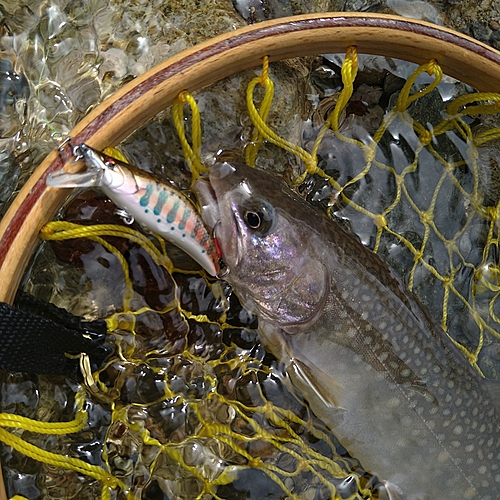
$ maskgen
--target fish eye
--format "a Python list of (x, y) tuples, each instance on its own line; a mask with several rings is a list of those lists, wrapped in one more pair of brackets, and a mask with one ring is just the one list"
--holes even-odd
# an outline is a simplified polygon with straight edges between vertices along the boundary
[(274, 210), (270, 205), (264, 202), (252, 202), (252, 203), (244, 207), (242, 213), (244, 222), (245, 222), (248, 228), (263, 235), (267, 234), (271, 229), (274, 219)]
[(258, 229), (260, 226), (263, 219), (263, 215), (262, 212), (257, 211), (246, 211), (244, 215), (244, 219), (248, 226), (253, 229)]

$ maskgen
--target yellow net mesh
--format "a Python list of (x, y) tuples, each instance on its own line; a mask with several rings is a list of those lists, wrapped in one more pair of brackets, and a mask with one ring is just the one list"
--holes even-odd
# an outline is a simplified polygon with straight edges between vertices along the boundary
[[(42, 422), (10, 414), (0, 414), (0, 441), (37, 461), (100, 481), (102, 499), (111, 498), (118, 491), (127, 498), (155, 498), (151, 485), (159, 489), (156, 496), (172, 494), (177, 498), (202, 499), (238, 498), (238, 483), (252, 482), (261, 494), (274, 493), (278, 499), (320, 498), (378, 498), (376, 479), (363, 471), (357, 461), (349, 457), (290, 384), (281, 366), (258, 345), (254, 318), (231, 312), (230, 302), (235, 300), (219, 285), (196, 273), (174, 267), (163, 241), (123, 226), (109, 225), (82, 226), (62, 221), (49, 223), (40, 233), (45, 240), (90, 239), (106, 248), (120, 263), (125, 283), (121, 305), (106, 319), (116, 353), (97, 373), (91, 373), (85, 356), (80, 360), (86, 383), (75, 396), (75, 418), (68, 422)], [(500, 137), (500, 128), (473, 131), (469, 117), (500, 112), (500, 95), (475, 93), (449, 101), (441, 122), (432, 127), (411, 118), (411, 106), (434, 91), (444, 76), (436, 60), (418, 67), (409, 78), (370, 141), (364, 141), (342, 129), (343, 114), (352, 95), (358, 66), (356, 49), (350, 47), (342, 67), (343, 86), (335, 106), (317, 132), (309, 151), (280, 137), (266, 125), (274, 94), (268, 59), (264, 58), (262, 75), (249, 82), (246, 105), (256, 130), (244, 153), (248, 164), (253, 165), (265, 140), (294, 154), (304, 164), (304, 171), (293, 180), (295, 185), (325, 182), (331, 190), (327, 210), (333, 217), (338, 207), (371, 222), (374, 229), (373, 250), (390, 259), (386, 250), (394, 243), (408, 252), (410, 265), (402, 274), (410, 289), (418, 291), (423, 281), (441, 284), (432, 312), (475, 367), (481, 372), (478, 359), (485, 343), (498, 339), (499, 307), (497, 203), (485, 205), (481, 178), (482, 166), (477, 148)], [(28, 442), (30, 434), (64, 435), (81, 432), (87, 423), (86, 398), (108, 405), (111, 419), (105, 433), (101, 467), (67, 455), (50, 452)], [(156, 306), (139, 301), (127, 257), (109, 240), (109, 236), (130, 239), (150, 257), (150, 268), (164, 280), (168, 301)], [(201, 161), (201, 119), (194, 98), (184, 91), (172, 108), (173, 118), (194, 180), (206, 170)], [(331, 135), (364, 160), (347, 179), (322, 166), (323, 143)], [(387, 134), (404, 128), (414, 139), (414, 147), (405, 162), (391, 163), (379, 152)], [(459, 228), (450, 233), (439, 212), (441, 198), (454, 196), (461, 215)], [(414, 176), (431, 158), (441, 166), (422, 201)], [(473, 337), (464, 338), (454, 331), (453, 316), (461, 310), (476, 327)], [(381, 179), (392, 186), (391, 192), (375, 198), (358, 186), (371, 185), (371, 179)], [(455, 133), (454, 145), (464, 154), (443, 156), (438, 147), (440, 137), (448, 137)], [(401, 231), (400, 207), (404, 205), (416, 215), (411, 224), (419, 233)], [(464, 242), (481, 228), (480, 251), (471, 252)], [(185, 134), (184, 104), (191, 109), (191, 144)], [(434, 79), (415, 92), (415, 82), (424, 72)], [(264, 96), (257, 109), (253, 95), (258, 84), (264, 88)], [(204, 298), (195, 304), (184, 298), (186, 288)], [(15, 434), (6, 428), (29, 432)]]
[[(59, 240), (89, 237), (105, 246), (122, 264), (127, 285), (122, 310), (106, 318), (109, 331), (115, 332), (118, 358), (113, 358), (95, 374), (85, 373), (87, 385), (92, 395), (108, 401), (112, 407), (111, 423), (107, 432), (105, 459), (109, 473), (100, 468), (85, 470), (79, 460), (46, 454), (41, 450), (31, 456), (37, 460), (74, 470), (103, 481), (103, 498), (109, 498), (109, 489), (118, 488), (132, 496), (138, 492), (125, 486), (113, 473), (112, 449), (116, 446), (116, 435), (127, 434), (127, 442), (134, 441), (148, 469), (148, 478), (163, 477), (166, 468), (176, 482), (186, 481), (187, 486), (175, 486), (174, 492), (178, 498), (233, 498), (218, 493), (220, 487), (234, 482), (242, 471), (253, 469), (265, 474), (264, 487), (269, 488), (269, 480), (290, 499), (304, 498), (308, 491), (322, 487), (334, 498), (337, 485), (347, 482), (356, 494), (348, 498), (368, 498), (376, 483), (369, 475), (364, 473), (355, 460), (340, 455), (328, 429), (310, 413), (304, 401), (288, 386), (276, 364), (270, 366), (256, 353), (242, 347), (246, 335), (256, 337), (256, 332), (227, 317), (225, 308), (216, 318), (210, 319), (205, 312), (189, 310), (178, 298), (182, 293), (172, 293), (173, 301), (161, 310), (147, 307), (134, 308), (130, 301), (134, 294), (126, 260), (115, 247), (103, 240), (103, 236), (120, 236), (127, 238), (135, 232), (134, 240), (150, 254), (157, 266), (165, 264), (178, 282), (191, 274), (172, 267), (161, 240), (157, 247), (148, 239), (128, 227), (103, 225), (83, 227), (65, 222), (51, 222), (42, 230), (42, 238)], [(168, 353), (172, 346), (162, 349), (145, 349), (136, 333), (155, 315), (171, 316), (185, 337), (200, 328), (212, 330), (214, 356), (199, 355), (188, 340), (185, 348), (174, 355)], [(108, 379), (110, 370), (119, 365), (132, 380), (137, 369), (148, 374), (162, 387), (151, 396), (152, 400), (123, 404), (121, 384), (125, 384), (124, 378), (111, 384)], [(190, 415), (192, 429), (188, 431), (183, 424), (167, 439), (161, 423), (150, 424), (139, 412), (158, 417), (162, 410), (175, 413), (175, 406)], [(181, 377), (184, 385), (195, 380), (203, 387), (201, 395), (191, 395), (189, 388), (178, 386)], [(80, 407), (76, 416), (80, 424), (54, 424), (52, 428), (65, 425), (67, 429), (79, 430), (86, 424)], [(24, 429), (36, 432), (37, 422), (24, 419)], [(25, 454), (27, 450), (16, 442), (4, 441)], [(218, 333), (231, 339), (223, 344), (217, 338)], [(272, 382), (276, 394), (270, 398), (271, 390), (266, 387)]]

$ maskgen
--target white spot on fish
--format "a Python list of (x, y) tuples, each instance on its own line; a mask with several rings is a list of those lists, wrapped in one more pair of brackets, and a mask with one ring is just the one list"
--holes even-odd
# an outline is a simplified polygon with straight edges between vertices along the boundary
[(413, 419), (409, 416), (404, 416), (401, 421), (403, 425), (408, 427), (413, 425)]
[(386, 350), (386, 352), (382, 353), (379, 357), (380, 362), (385, 362), (387, 359), (389, 354)]
[(357, 332), (357, 330), (353, 328), (349, 328), (346, 333), (347, 335), (347, 337), (354, 338), (356, 336)]

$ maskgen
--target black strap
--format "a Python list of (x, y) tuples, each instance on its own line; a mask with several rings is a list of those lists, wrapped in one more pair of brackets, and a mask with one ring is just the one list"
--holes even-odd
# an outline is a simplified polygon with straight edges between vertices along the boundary
[(34, 374), (66, 375), (76, 380), (82, 379), (79, 367), (79, 360), (67, 356), (67, 354), (75, 356), (81, 353), (87, 353), (91, 361), (92, 369), (96, 369), (103, 361), (110, 349), (104, 345), (107, 330), (104, 320), (87, 322), (52, 304), (46, 303), (24, 292), (19, 292), (13, 306), (0, 302), (0, 368), (7, 371)]

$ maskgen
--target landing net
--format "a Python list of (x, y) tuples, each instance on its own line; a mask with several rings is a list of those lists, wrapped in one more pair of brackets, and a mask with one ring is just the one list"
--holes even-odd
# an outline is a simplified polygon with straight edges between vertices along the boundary
[[(48, 498), (136, 498), (223, 499), (227, 498), (354, 499), (378, 498), (377, 479), (364, 472), (355, 458), (351, 458), (297, 392), (276, 360), (258, 342), (256, 319), (243, 310), (229, 288), (195, 270), (176, 264), (175, 251), (158, 238), (118, 224), (77, 224), (59, 220), (44, 227), (41, 238), (66, 243), (89, 240), (96, 259), (119, 272), (122, 285), (114, 292), (119, 299), (106, 319), (115, 353), (95, 374), (90, 372), (87, 359), (81, 358), (85, 385), (75, 385), (73, 399), (65, 402), (67, 421), (47, 422), (39, 405), (29, 418), (11, 413), (0, 413), (0, 439), (14, 450), (12, 460), (5, 464), (13, 472), (23, 465), (45, 479), (39, 490)], [(470, 92), (443, 103), (438, 120), (421, 123), (418, 110), (435, 94), (444, 76), (436, 60), (418, 67), (402, 86), (395, 101), (371, 135), (361, 133), (355, 122), (369, 109), (361, 102), (362, 112), (351, 112), (358, 60), (355, 48), (349, 48), (342, 66), (343, 89), (331, 100), (330, 110), (309, 126), (307, 146), (289, 143), (266, 124), (273, 100), (272, 68), (265, 57), (262, 75), (249, 82), (246, 107), (256, 130), (244, 153), (247, 164), (254, 165), (263, 144), (270, 143), (298, 158), (302, 168), (287, 179), (302, 195), (350, 228), (399, 273), (409, 288), (416, 293), (475, 368), (483, 375), (498, 376), (492, 353), (498, 351), (500, 321), (498, 249), (498, 166), (495, 155), (500, 128), (477, 126), (475, 119), (500, 112), (500, 94)], [(208, 170), (201, 162), (202, 118), (194, 97), (184, 91), (173, 106), (172, 115), (193, 180)], [(23, 386), (23, 379), (12, 377), (14, 386)], [(186, 104), (190, 109), (188, 123), (184, 115)]]

